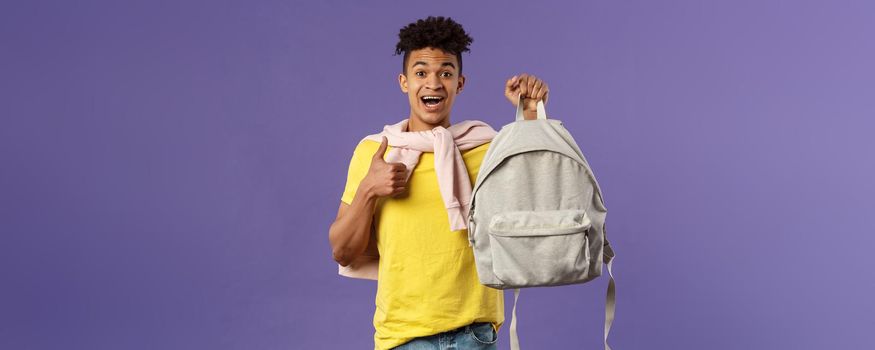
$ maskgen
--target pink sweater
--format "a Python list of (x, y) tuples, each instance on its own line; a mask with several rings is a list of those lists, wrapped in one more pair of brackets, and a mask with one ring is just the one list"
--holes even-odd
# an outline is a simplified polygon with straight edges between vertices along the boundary
[(382, 143), (382, 136), (387, 136), (389, 146), (394, 147), (385, 156), (386, 162), (400, 162), (406, 165), (408, 179), (418, 162), (421, 152), (434, 152), (435, 170), (439, 188), (447, 211), (451, 230), (455, 231), (467, 228), (467, 215), (470, 207), (471, 183), (466, 167), (460, 152), (477, 147), (492, 140), (497, 133), (492, 127), (482, 121), (470, 120), (454, 124), (447, 128), (440, 126), (428, 131), (407, 132), (407, 127), (409, 120), (405, 119), (393, 125), (386, 125), (381, 133), (369, 135), (364, 138)]
[[(405, 119), (395, 124), (386, 125), (382, 132), (366, 136), (362, 141), (367, 140), (382, 142), (382, 136), (386, 136), (389, 145), (393, 147), (383, 158), (388, 162), (401, 162), (407, 167), (407, 180), (419, 161), (422, 152), (434, 152), (435, 170), (440, 192), (446, 208), (451, 231), (467, 229), (467, 217), (470, 206), (472, 187), (465, 163), (461, 155), (461, 151), (471, 149), (491, 141), (498, 134), (492, 127), (482, 121), (470, 120), (454, 124), (447, 128), (439, 126), (427, 131), (407, 132), (409, 119)], [(339, 266), (339, 274), (347, 277), (377, 280), (378, 262), (378, 254), (372, 252), (362, 256), (347, 267)]]

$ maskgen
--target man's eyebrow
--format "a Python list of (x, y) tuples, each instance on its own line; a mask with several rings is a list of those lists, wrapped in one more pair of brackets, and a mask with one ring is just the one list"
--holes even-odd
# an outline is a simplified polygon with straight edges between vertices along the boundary
[[(450, 62), (443, 62), (441, 65), (441, 67), (445, 66), (449, 66), (455, 69), (456, 68), (454, 64)], [(416, 67), (418, 65), (426, 65), (427, 67), (427, 63), (422, 61), (416, 61), (413, 65), (412, 67)]]

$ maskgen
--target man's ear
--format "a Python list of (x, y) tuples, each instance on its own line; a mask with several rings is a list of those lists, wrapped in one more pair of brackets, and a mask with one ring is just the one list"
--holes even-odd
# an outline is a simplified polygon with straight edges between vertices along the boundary
[(408, 93), (407, 79), (405, 75), (402, 73), (400, 73), (398, 77), (399, 81), (399, 85), (401, 89), (405, 94)]
[(457, 89), (457, 94), (461, 92), (463, 89), (465, 82), (465, 76), (461, 74), (459, 76), (459, 81)]

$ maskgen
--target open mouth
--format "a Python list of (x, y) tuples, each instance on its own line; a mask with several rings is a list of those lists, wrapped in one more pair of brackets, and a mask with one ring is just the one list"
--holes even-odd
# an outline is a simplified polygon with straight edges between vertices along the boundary
[(420, 98), (426, 110), (431, 111), (437, 110), (441, 107), (445, 97), (439, 96), (424, 96)]

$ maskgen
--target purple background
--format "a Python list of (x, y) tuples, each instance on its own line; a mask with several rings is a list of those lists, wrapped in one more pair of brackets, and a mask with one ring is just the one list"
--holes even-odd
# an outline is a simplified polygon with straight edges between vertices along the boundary
[[(609, 211), (609, 236), (616, 250), (617, 318), (610, 339), (615, 349), (803, 349), (875, 347), (875, 260), (871, 253), (875, 240), (875, 156), (875, 4), (865, 1), (591, 1), (546, 4), (542, 2), (391, 2), (379, 3), (231, 1), (213, 2), (3, 1), (0, 14), (0, 349), (371, 349), (375, 283), (338, 277), (326, 231), (335, 216), (352, 150), (361, 137), (408, 116), (409, 104), (396, 83), (402, 57), (392, 55), (400, 27), (428, 15), (449, 15), (463, 24), (475, 40), (463, 62), (468, 85), (454, 107), (451, 120), (480, 119), (498, 128), (513, 119), (513, 106), (502, 96), (504, 80), (524, 71), (546, 80), (552, 91), (547, 115), (564, 122), (586, 154), (602, 186)], [(606, 277), (585, 285), (523, 290), (519, 312), (522, 346), (528, 349), (600, 348)], [(499, 349), (508, 349), (507, 327), (502, 327)]]

